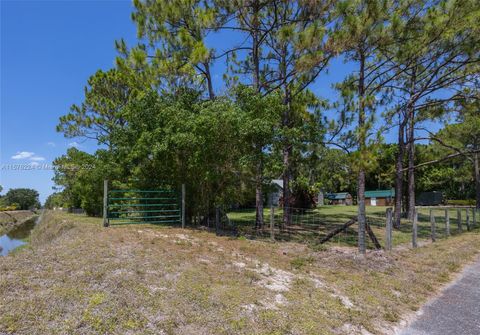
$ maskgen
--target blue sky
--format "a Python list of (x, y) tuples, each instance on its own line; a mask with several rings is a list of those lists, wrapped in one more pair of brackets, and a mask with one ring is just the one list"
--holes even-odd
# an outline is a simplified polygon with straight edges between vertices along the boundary
[[(0, 183), (6, 192), (9, 188), (26, 187), (38, 189), (42, 203), (53, 190), (52, 171), (48, 168), (54, 158), (64, 154), (68, 147), (75, 146), (92, 153), (96, 147), (95, 142), (78, 139), (67, 139), (54, 130), (60, 116), (67, 113), (71, 104), (82, 102), (83, 88), (89, 76), (99, 69), (113, 68), (116, 54), (114, 40), (124, 38), (129, 46), (137, 42), (135, 25), (130, 18), (133, 7), (130, 0), (100, 1), (10, 1), (0, 0), (1, 9), (0, 116)], [(313, 91), (323, 98), (333, 99), (332, 83), (339, 81), (352, 70), (352, 66), (337, 59), (331, 63), (328, 75), (320, 77), (312, 87)], [(235, 40), (235, 36), (212, 37), (207, 40), (212, 46), (221, 52), (225, 46)], [(217, 89), (223, 84), (221, 80), (224, 65), (218, 64), (213, 68)], [(35, 170), (12, 170), (12, 164), (34, 164)], [(387, 134), (387, 141), (395, 138), (394, 134)]]
[(64, 153), (69, 146), (79, 145), (82, 150), (93, 151), (96, 143), (84, 142), (79, 139), (65, 139), (62, 134), (56, 132), (55, 127), (60, 116), (68, 112), (71, 104), (82, 102), (83, 89), (88, 77), (98, 69), (107, 69), (113, 67), (116, 54), (114, 46), (115, 39), (123, 38), (132, 43), (136, 40), (136, 29), (130, 18), (132, 7), (131, 1), (1, 1), (1, 30), (0, 149), (0, 159), (2, 167), (0, 171), (0, 183), (4, 189), (3, 193), (10, 188), (25, 187), (37, 189), (40, 193), (42, 203), (52, 191), (52, 171), (47, 169), (36, 169), (32, 171), (5, 170), (5, 164), (50, 164), (54, 158)]

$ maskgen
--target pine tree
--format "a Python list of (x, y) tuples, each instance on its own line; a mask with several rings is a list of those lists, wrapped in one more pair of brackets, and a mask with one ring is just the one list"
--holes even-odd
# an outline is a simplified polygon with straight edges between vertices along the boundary
[[(429, 117), (427, 111), (433, 108), (439, 108), (462, 97), (460, 90), (463, 82), (476, 71), (472, 65), (479, 62), (479, 29), (476, 23), (480, 19), (478, 6), (475, 0), (468, 1), (445, 0), (432, 3), (431, 1), (403, 2), (395, 22), (396, 35), (398, 48), (384, 51), (392, 65), (399, 74), (390, 87), (398, 98), (397, 108), (400, 121), (399, 132), (399, 139), (404, 137), (403, 132), (405, 130), (406, 148), (403, 142), (399, 141), (399, 156), (407, 150), (408, 172), (408, 219), (413, 220), (415, 205), (415, 132), (418, 123)], [(399, 157), (397, 161), (397, 187), (403, 182), (400, 163), (404, 157)], [(397, 226), (400, 219), (398, 206), (396, 216)]]
[(393, 11), (393, 3), (389, 1), (366, 1), (344, 1), (338, 4), (337, 9), (340, 15), (337, 37), (342, 43), (345, 59), (356, 64), (357, 68), (356, 73), (349, 76), (336, 87), (341, 91), (344, 107), (348, 112), (356, 114), (354, 141), (357, 149), (356, 162), (357, 176), (358, 228), (358, 246), (361, 253), (366, 253), (366, 234), (365, 181), (367, 171), (374, 158), (369, 148), (369, 143), (375, 140), (373, 128), (378, 106), (385, 103), (382, 93), (384, 93), (385, 87), (392, 79), (395, 74), (388, 62), (380, 55), (380, 50), (387, 47), (391, 42), (387, 27)]
[(207, 47), (205, 41), (206, 35), (215, 29), (218, 14), (215, 8), (211, 7), (208, 1), (197, 0), (193, 1), (187, 0), (134, 0), (135, 10), (131, 17), (137, 25), (138, 37), (147, 39), (148, 44), (140, 44), (128, 51), (123, 41), (117, 42), (117, 47), (133, 64), (149, 68), (150, 75), (157, 77), (157, 84), (164, 85), (164, 87), (176, 89), (191, 85), (196, 86), (206, 87), (209, 99), (213, 99), (215, 96), (211, 66), (213, 59), (213, 50)]

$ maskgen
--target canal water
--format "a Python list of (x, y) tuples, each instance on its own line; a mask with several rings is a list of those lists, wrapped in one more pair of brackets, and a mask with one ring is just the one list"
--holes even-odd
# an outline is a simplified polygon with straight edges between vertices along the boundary
[(0, 236), (0, 256), (4, 256), (13, 250), (21, 246), (26, 244), (32, 230), (35, 226), (40, 220), (41, 215), (40, 217), (36, 217), (29, 220), (11, 230), (6, 234)]

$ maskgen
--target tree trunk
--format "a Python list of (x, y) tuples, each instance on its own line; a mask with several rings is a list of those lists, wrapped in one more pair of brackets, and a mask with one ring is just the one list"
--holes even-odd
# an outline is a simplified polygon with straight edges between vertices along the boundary
[(282, 126), (285, 132), (283, 140), (283, 203), (284, 207), (283, 218), (284, 225), (291, 225), (291, 201), (290, 182), (292, 177), (291, 166), (291, 161), (293, 148), (289, 136), (289, 130), (292, 126), (291, 114), (292, 112), (290, 87), (287, 81), (287, 58), (286, 60), (287, 50), (285, 46), (282, 50), (282, 74), (284, 90), (284, 111), (282, 117)]
[(284, 167), (283, 180), (283, 205), (284, 209), (283, 214), (283, 220), (285, 225), (291, 225), (291, 201), (290, 182), (291, 178), (290, 161), (292, 151), (291, 144), (286, 141), (287, 143), (284, 144), (283, 155), (283, 163)]
[[(253, 83), (253, 87), (256, 93), (260, 93), (260, 66), (259, 43), (259, 21), (258, 19), (259, 5), (258, 1), (254, 1), (252, 9), (252, 43)], [(255, 224), (257, 229), (263, 229), (263, 193), (262, 189), (263, 183), (263, 169), (262, 148), (260, 148), (259, 157), (256, 167), (256, 222)]]
[(259, 160), (257, 164), (256, 179), (256, 218), (255, 225), (257, 229), (262, 229), (264, 224), (263, 217), (263, 192), (262, 188), (263, 170), (263, 160), (260, 155)]
[(260, 92), (260, 62), (259, 47), (260, 49), (259, 42), (259, 20), (258, 16), (259, 8), (259, 4), (256, 0), (253, 5), (252, 22), (252, 29), (251, 33), (252, 41), (252, 52), (253, 74), (253, 85), (256, 92)]
[(415, 214), (415, 144), (414, 132), (415, 124), (415, 104), (418, 98), (418, 94), (416, 94), (416, 77), (417, 66), (415, 65), (413, 69), (412, 77), (410, 82), (409, 95), (410, 97), (407, 106), (406, 114), (408, 122), (406, 123), (408, 126), (407, 136), (408, 148), (408, 170), (407, 179), (408, 177), (407, 186), (408, 197), (407, 216), (408, 219), (413, 222)]
[(479, 159), (480, 161), (479, 153), (475, 153), (474, 158), (474, 168), (476, 191), (476, 208), (479, 209), (480, 209), (480, 164)]
[(404, 120), (400, 120), (399, 124), (398, 137), (398, 151), (396, 159), (395, 195), (394, 218), (393, 224), (394, 228), (399, 229), (401, 222), (402, 205), (403, 189), (403, 164), (405, 145), (404, 136), (405, 124)]
[(358, 192), (357, 196), (358, 202), (358, 222), (359, 226), (358, 231), (358, 244), (359, 252), (365, 254), (366, 252), (366, 218), (365, 195), (365, 172), (363, 168), (361, 168), (358, 175)]
[(365, 89), (364, 85), (365, 75), (365, 58), (363, 53), (360, 53), (360, 60), (359, 82), (358, 93), (359, 99), (358, 132), (359, 136), (358, 140), (359, 144), (360, 157), (358, 179), (358, 190), (357, 194), (358, 204), (358, 247), (360, 253), (365, 254), (366, 252), (366, 220), (365, 197), (365, 169), (363, 165), (363, 156), (366, 150), (366, 135), (365, 124), (366, 120), (365, 109)]
[(209, 95), (209, 99), (212, 100), (216, 97), (215, 96), (213, 88), (213, 83), (211, 74), (210, 70), (210, 66), (208, 62), (208, 61), (204, 63), (205, 73), (206, 80), (207, 84), (207, 87)]
[(414, 129), (415, 123), (414, 119), (415, 115), (413, 106), (410, 106), (408, 113), (409, 117), (408, 140), (409, 145), (408, 148), (408, 208), (407, 215), (409, 220), (413, 221), (414, 217), (415, 209), (415, 149)]

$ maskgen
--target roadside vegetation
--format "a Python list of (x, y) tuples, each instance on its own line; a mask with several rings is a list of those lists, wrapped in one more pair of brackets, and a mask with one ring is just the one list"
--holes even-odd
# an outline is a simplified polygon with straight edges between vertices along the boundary
[(33, 332), (48, 334), (80, 333), (85, 334), (282, 334), (358, 334), (368, 332), (375, 334), (388, 334), (410, 313), (414, 312), (464, 265), (475, 258), (480, 249), (478, 231), (462, 234), (433, 244), (427, 243), (415, 250), (401, 248), (391, 253), (371, 251), (363, 259), (351, 248), (330, 244), (320, 250), (292, 242), (275, 243), (240, 238), (220, 237), (206, 231), (140, 224), (102, 228), (100, 219), (49, 211), (33, 232), (28, 246), (8, 256), (0, 258), (0, 332), (8, 334), (29, 334)]
[[(87, 81), (83, 98), (60, 118), (56, 129), (67, 137), (95, 141), (99, 148), (91, 154), (73, 147), (54, 161), (54, 180), (60, 191), (47, 200), (48, 207), (71, 207), (84, 209), (88, 215), (98, 216), (102, 214), (103, 180), (108, 180), (114, 189), (177, 189), (186, 184), (186, 223), (213, 221), (217, 206), (225, 212), (235, 206), (255, 208), (255, 227), (265, 225), (265, 206), (274, 179), (281, 179), (282, 221), (287, 226), (293, 226), (294, 208), (314, 208), (319, 193), (349, 192), (358, 205), (357, 244), (362, 254), (367, 248), (365, 191), (395, 188), (395, 227), (400, 230), (402, 214), (412, 220), (418, 194), (427, 191), (441, 191), (446, 199), (471, 200), (480, 208), (479, 26), (480, 14), (477, 0), (406, 1), (233, 1), (135, 0), (132, 17), (139, 39), (129, 43), (122, 39), (115, 42), (118, 53), (113, 68), (96, 70)], [(318, 84), (332, 82), (329, 71), (336, 73), (331, 91), (320, 90)]]

